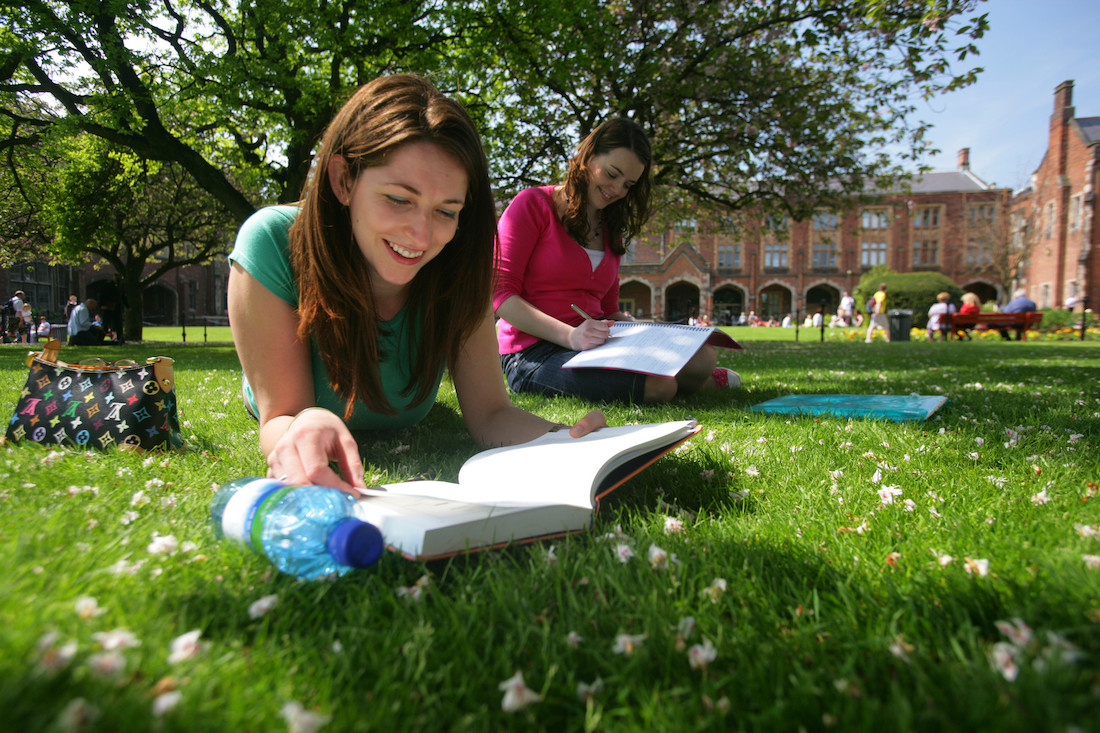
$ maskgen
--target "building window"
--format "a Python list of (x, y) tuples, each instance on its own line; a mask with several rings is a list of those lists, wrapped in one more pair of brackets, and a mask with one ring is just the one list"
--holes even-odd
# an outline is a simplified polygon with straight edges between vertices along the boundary
[(764, 250), (764, 268), (788, 268), (788, 249), (786, 243), (770, 243), (765, 245)]
[(969, 208), (969, 217), (971, 224), (987, 224), (992, 223), (995, 217), (995, 208), (993, 204), (982, 204), (978, 205), (974, 205)]
[(888, 211), (884, 209), (864, 209), (861, 215), (861, 227), (866, 230), (869, 229), (885, 229), (889, 227), (889, 218)]
[(837, 214), (833, 212), (827, 212), (822, 211), (813, 213), (812, 224), (813, 230), (835, 230), (837, 227)]
[(1047, 239), (1053, 237), (1054, 233), (1054, 227), (1055, 223), (1054, 218), (1054, 202), (1048, 202), (1045, 207), (1044, 214), (1044, 235)]
[(938, 228), (940, 225), (940, 207), (919, 207), (915, 209), (913, 217), (913, 224), (915, 228)]
[(863, 242), (861, 246), (861, 266), (867, 268), (879, 265), (887, 265), (887, 242)]
[(785, 213), (780, 214), (767, 214), (765, 218), (765, 224), (767, 228), (773, 231), (786, 231), (789, 227), (789, 216)]
[(718, 246), (718, 261), (717, 265), (719, 269), (740, 269), (741, 265), (741, 248), (740, 244), (724, 244)]
[(829, 268), (836, 268), (836, 247), (835, 243), (828, 241), (820, 241), (813, 244), (812, 257), (812, 267), (816, 269)]
[(913, 244), (913, 267), (929, 267), (938, 265), (938, 240), (932, 239), (916, 240)]
[(1077, 231), (1081, 228), (1082, 218), (1082, 194), (1077, 194), (1071, 198), (1069, 216), (1069, 231)]
[(695, 233), (697, 225), (695, 218), (686, 218), (677, 221), (673, 226), (674, 233)]
[(967, 244), (965, 260), (967, 266), (973, 268), (980, 268), (988, 266), (992, 264), (992, 248), (988, 241), (983, 239), (970, 239)]
[(1048, 309), (1051, 305), (1051, 285), (1048, 283), (1044, 283), (1040, 289), (1040, 301), (1038, 305), (1040, 309)]

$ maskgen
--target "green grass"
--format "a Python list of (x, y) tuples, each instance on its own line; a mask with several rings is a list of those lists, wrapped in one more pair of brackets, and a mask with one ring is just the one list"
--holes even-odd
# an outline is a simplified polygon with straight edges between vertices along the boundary
[[(187, 343), (126, 346), (126, 356), (174, 356), (187, 452), (150, 458), (120, 453), (53, 452), (33, 446), (0, 448), (0, 708), (10, 730), (47, 730), (77, 697), (99, 712), (88, 730), (231, 731), (286, 730), (279, 711), (288, 700), (333, 718), (324, 730), (998, 730), (1096, 730), (1100, 706), (1100, 569), (1089, 569), (1085, 557), (1100, 555), (1100, 538), (1084, 536), (1099, 526), (1100, 352), (1095, 343), (933, 343), (760, 342), (721, 359), (742, 374), (746, 388), (655, 407), (605, 407), (612, 424), (697, 417), (705, 431), (609, 496), (592, 532), (554, 542), (555, 563), (543, 543), (423, 565), (392, 556), (334, 582), (304, 583), (273, 573), (263, 559), (214, 538), (206, 520), (213, 486), (264, 470), (253, 424), (239, 405), (239, 366), (231, 346)], [(428, 419), (414, 430), (365, 437), (364, 451), (373, 480), (398, 480), (432, 472), (449, 481), (473, 451), (448, 381)], [(745, 410), (756, 402), (794, 392), (944, 394), (949, 403), (926, 424), (768, 416)], [(1008, 641), (996, 623), (1020, 618), (1035, 631), (1011, 682), (990, 662), (995, 643)], [(101, 649), (92, 634), (123, 628), (141, 643), (124, 651), (125, 669), (108, 679), (94, 671)], [(543, 700), (517, 713), (502, 713), (500, 684), (518, 670)], [(13, 406), (26, 374), (21, 349), (1, 349), (0, 400)], [(591, 407), (579, 400), (522, 398), (516, 403), (554, 420), (576, 419)], [(686, 646), (710, 640), (718, 656), (704, 669), (692, 669), (676, 627), (689, 615), (696, 621)], [(44, 671), (39, 639), (55, 631), (54, 650), (75, 642), (72, 660), (57, 671)], [(201, 629), (201, 651), (189, 661), (168, 662), (172, 639)], [(637, 556), (620, 564), (605, 536), (620, 527)], [(668, 570), (653, 570), (645, 558), (652, 543), (678, 556)], [(156, 692), (173, 688), (182, 696), (161, 719), (151, 713)], [(148, 552), (154, 534), (173, 535), (182, 545), (173, 556)], [(631, 656), (612, 652), (618, 634), (646, 635)], [(249, 618), (250, 604), (275, 593), (278, 605), (264, 617)], [(430, 577), (422, 602), (406, 602), (396, 592)], [(589, 702), (578, 700), (576, 686), (601, 678), (605, 688)], [(103, 613), (82, 620), (74, 605), (93, 596)], [(967, 559), (988, 561), (988, 575), (966, 572)], [(665, 534), (666, 515), (683, 519), (683, 532)], [(877, 492), (888, 485), (902, 492), (886, 506)], [(96, 350), (65, 349), (66, 361)], [(721, 577), (726, 592), (707, 591)]]

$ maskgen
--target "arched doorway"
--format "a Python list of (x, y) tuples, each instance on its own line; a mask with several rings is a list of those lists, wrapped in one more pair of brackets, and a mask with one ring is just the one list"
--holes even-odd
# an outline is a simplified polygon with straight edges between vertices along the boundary
[(176, 295), (173, 291), (159, 283), (155, 283), (146, 289), (143, 294), (143, 318), (146, 323), (158, 325), (167, 325), (177, 323)]
[(665, 321), (685, 323), (692, 314), (698, 314), (700, 306), (700, 289), (695, 285), (688, 282), (680, 282), (666, 287), (665, 306)]
[(824, 301), (824, 313), (827, 321), (829, 314), (835, 314), (839, 306), (840, 298), (840, 291), (835, 287), (826, 283), (822, 283), (812, 287), (807, 291), (805, 301), (805, 310), (807, 314), (817, 313)]
[(982, 303), (993, 302), (997, 302), (999, 297), (998, 289), (993, 285), (986, 282), (977, 281), (961, 286), (964, 291), (973, 292), (981, 298)]
[(620, 286), (619, 301), (619, 307), (622, 312), (631, 314), (638, 318), (651, 318), (653, 314), (651, 291), (650, 287), (640, 281), (630, 281)]
[(773, 318), (780, 320), (789, 313), (793, 314), (792, 295), (790, 289), (774, 282), (762, 289), (759, 295), (759, 310), (758, 317), (766, 319)]
[(713, 298), (714, 308), (713, 318), (715, 325), (727, 326), (735, 324), (738, 317), (745, 307), (743, 290), (733, 286), (724, 286), (715, 290)]

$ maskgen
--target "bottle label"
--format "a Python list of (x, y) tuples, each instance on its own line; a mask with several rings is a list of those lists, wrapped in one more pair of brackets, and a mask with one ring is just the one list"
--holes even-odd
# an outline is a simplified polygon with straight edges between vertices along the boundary
[(259, 497), (252, 508), (247, 526), (250, 527), (250, 545), (255, 551), (263, 553), (263, 541), (264, 521), (268, 510), (289, 493), (299, 488), (299, 486), (279, 484), (270, 491)]
[(273, 479), (260, 479), (251, 482), (240, 488), (228, 501), (222, 514), (222, 531), (228, 539), (251, 546), (250, 538), (248, 532), (258, 506), (266, 496), (285, 485)]

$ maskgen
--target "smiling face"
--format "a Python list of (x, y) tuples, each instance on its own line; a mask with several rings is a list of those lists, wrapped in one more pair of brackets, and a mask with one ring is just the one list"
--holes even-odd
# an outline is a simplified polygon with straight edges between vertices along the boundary
[(467, 194), (467, 174), (458, 161), (435, 144), (423, 141), (402, 146), (389, 155), (385, 165), (365, 168), (354, 181), (349, 181), (347, 162), (340, 156), (334, 156), (329, 165), (329, 179), (337, 199), (349, 209), (353, 234), (370, 270), (372, 287), (376, 298), (388, 299), (405, 293), (409, 284), (420, 270), (440, 253), (456, 234), (459, 216)]
[(641, 178), (645, 171), (645, 166), (637, 154), (625, 147), (620, 147), (601, 154), (593, 155), (587, 163), (588, 177), (588, 195), (589, 205), (596, 210), (601, 210), (610, 204), (625, 197), (631, 187)]

